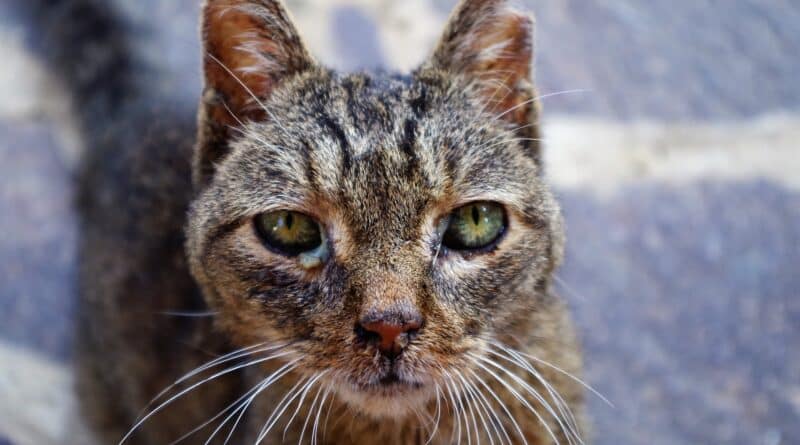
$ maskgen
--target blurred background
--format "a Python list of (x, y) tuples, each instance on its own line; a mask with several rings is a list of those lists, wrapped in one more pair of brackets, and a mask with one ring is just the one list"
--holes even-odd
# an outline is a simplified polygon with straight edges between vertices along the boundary
[[(557, 289), (572, 306), (585, 349), (587, 381), (614, 403), (613, 408), (589, 396), (595, 444), (800, 444), (800, 2), (793, 0), (523, 0), (537, 18), (537, 82), (544, 99), (544, 128), (547, 175), (562, 203), (568, 229), (567, 261), (558, 273)], [(72, 208), (72, 175), (83, 151), (65, 90), (37, 57), (43, 45), (40, 32), (21, 11), (24, 0), (0, 1), (0, 340), (0, 445), (59, 444), (74, 407), (69, 363), (75, 300), (76, 217)], [(288, 0), (288, 5), (314, 53), (328, 65), (344, 69), (387, 67), (407, 70), (421, 61), (433, 45), (455, 0)], [(200, 86), (197, 23), (199, 0), (112, 0), (141, 35), (136, 49), (163, 71), (162, 91), (189, 107), (196, 102)]]

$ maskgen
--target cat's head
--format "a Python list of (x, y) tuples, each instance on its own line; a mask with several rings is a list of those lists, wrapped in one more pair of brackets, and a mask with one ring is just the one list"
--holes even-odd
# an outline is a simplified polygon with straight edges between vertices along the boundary
[(485, 340), (524, 332), (530, 313), (542, 309), (550, 276), (560, 259), (562, 231), (558, 207), (540, 179), (536, 125), (537, 105), (531, 78), (532, 20), (499, 0), (466, 0), (459, 5), (432, 56), (411, 75), (338, 74), (314, 62), (279, 3), (267, 0), (209, 0), (204, 9), (205, 81), (194, 173), (198, 191), (188, 222), (188, 252), (193, 272), (218, 318), (218, 325), (240, 347), (256, 344), (284, 345), (285, 358), (310, 375), (322, 371), (342, 399), (371, 416), (395, 415), (431, 398), (449, 374), (472, 369)]

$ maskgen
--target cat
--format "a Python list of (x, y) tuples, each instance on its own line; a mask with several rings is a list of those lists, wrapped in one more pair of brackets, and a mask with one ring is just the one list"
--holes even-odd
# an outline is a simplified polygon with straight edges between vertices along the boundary
[[(542, 177), (538, 122), (540, 113), (532, 72), (534, 20), (502, 0), (461, 0), (430, 57), (411, 73), (337, 73), (312, 58), (283, 5), (278, 0), (208, 0), (202, 5), (203, 89), (196, 122), (190, 109), (156, 91), (157, 77), (130, 49), (133, 36), (108, 4), (89, 0), (40, 1), (62, 11), (52, 31), (68, 49), (53, 56), (62, 77), (72, 88), (87, 146), (80, 175), (81, 267), (76, 361), (82, 416), (102, 443), (148, 444), (195, 443), (451, 444), (456, 443), (585, 444), (581, 353), (565, 305), (550, 287), (563, 255), (564, 233), (559, 207)], [(105, 48), (102, 58), (89, 49)]]

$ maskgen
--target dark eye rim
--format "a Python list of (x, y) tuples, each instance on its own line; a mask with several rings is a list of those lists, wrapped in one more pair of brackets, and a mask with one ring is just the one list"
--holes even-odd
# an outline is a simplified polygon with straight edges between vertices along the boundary
[[(252, 223), (256, 235), (263, 246), (272, 252), (286, 257), (295, 258), (304, 253), (312, 252), (326, 242), (323, 233), (324, 228), (320, 222), (312, 216), (306, 213), (298, 211), (285, 209), (277, 209), (272, 211), (259, 213), (252, 218)], [(317, 228), (319, 242), (310, 248), (304, 249), (294, 249), (290, 247), (282, 246), (277, 245), (270, 241), (270, 236), (265, 233), (259, 221), (259, 217), (263, 215), (275, 212), (280, 212), (283, 211), (290, 212), (301, 215), (310, 219), (316, 224)]]
[(455, 212), (464, 207), (480, 204), (491, 204), (499, 207), (502, 212), (503, 221), (501, 229), (492, 241), (482, 246), (471, 248), (472, 247), (456, 248), (452, 247), (445, 244), (445, 234), (450, 225), (449, 221), (447, 226), (440, 236), (440, 249), (446, 253), (451, 252), (455, 252), (465, 256), (471, 256), (489, 253), (495, 250), (495, 249), (505, 237), (508, 231), (509, 222), (508, 213), (505, 205), (495, 201), (478, 200), (464, 203), (454, 208), (442, 218), (450, 219)]

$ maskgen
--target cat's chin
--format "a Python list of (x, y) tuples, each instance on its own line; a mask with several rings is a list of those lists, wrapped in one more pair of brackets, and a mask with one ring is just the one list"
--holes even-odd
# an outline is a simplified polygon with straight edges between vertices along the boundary
[(377, 419), (390, 418), (396, 419), (413, 413), (427, 403), (435, 394), (429, 386), (421, 383), (404, 381), (392, 379), (365, 386), (343, 385), (338, 391), (339, 397), (350, 406), (357, 409), (364, 414)]

